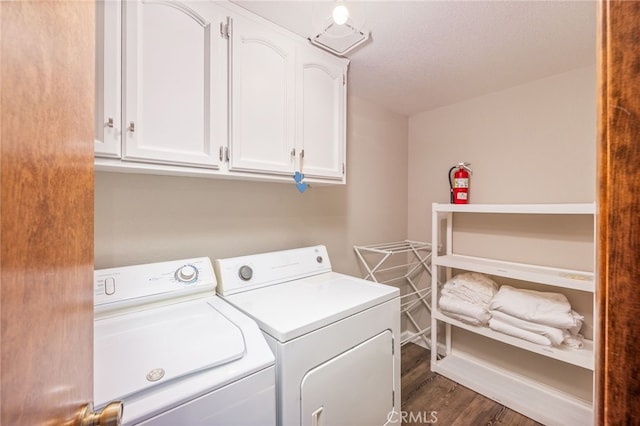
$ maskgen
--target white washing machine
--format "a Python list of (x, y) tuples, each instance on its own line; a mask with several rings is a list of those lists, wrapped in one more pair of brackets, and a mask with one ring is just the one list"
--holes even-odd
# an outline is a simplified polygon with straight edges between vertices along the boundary
[(396, 418), (392, 413), (400, 411), (400, 312), (399, 289), (334, 272), (324, 245), (304, 248), (217, 260), (214, 264), (219, 283), (218, 292), (229, 302), (256, 320), (276, 355), (277, 424), (282, 425), (337, 426), (381, 426)]
[(123, 424), (187, 426), (206, 425), (231, 425), (262, 426), (275, 424), (275, 375), (274, 356), (255, 322), (216, 295), (216, 280), (210, 260), (206, 257), (143, 265), (97, 270), (94, 275), (94, 406), (100, 409), (112, 400), (124, 400)]

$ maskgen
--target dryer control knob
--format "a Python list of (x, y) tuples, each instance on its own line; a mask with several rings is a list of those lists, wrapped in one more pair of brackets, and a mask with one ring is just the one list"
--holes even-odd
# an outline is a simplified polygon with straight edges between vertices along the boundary
[(192, 265), (184, 265), (176, 271), (176, 277), (178, 281), (187, 283), (195, 281), (197, 278), (197, 274), (198, 272), (196, 267)]
[(245, 281), (249, 281), (252, 277), (253, 273), (253, 271), (251, 267), (247, 265), (244, 265), (240, 267), (238, 274), (241, 280)]

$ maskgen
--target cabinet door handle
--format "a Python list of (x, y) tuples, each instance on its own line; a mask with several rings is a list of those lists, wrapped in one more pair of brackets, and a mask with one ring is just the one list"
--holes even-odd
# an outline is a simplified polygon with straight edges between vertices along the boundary
[(132, 121), (128, 127), (127, 130), (131, 132), (135, 132), (135, 123)]
[(295, 158), (296, 152), (295, 148), (293, 148), (290, 154), (293, 158), (294, 156)]
[(113, 128), (114, 126), (114, 121), (113, 117), (108, 117), (106, 124), (105, 122), (105, 127)]
[(324, 422), (324, 416), (322, 416), (323, 409), (324, 407), (322, 406), (312, 413), (312, 426), (323, 426)]

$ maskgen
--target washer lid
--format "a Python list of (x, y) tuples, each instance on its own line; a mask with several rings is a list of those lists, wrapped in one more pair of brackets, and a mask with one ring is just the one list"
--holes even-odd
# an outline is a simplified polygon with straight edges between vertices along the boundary
[(224, 297), (232, 304), (256, 320), (262, 330), (281, 342), (285, 342), (395, 298), (400, 296), (398, 288), (332, 272), (322, 274)]
[(245, 353), (245, 344), (241, 329), (216, 310), (207, 298), (203, 298), (94, 321), (94, 404), (99, 406), (111, 400), (119, 399), (195, 372), (226, 364), (243, 357)]

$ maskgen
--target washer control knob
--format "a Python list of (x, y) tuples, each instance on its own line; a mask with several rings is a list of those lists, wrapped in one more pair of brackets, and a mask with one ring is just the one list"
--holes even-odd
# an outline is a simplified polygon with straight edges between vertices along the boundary
[(181, 282), (188, 283), (195, 281), (197, 279), (198, 271), (196, 267), (192, 265), (188, 264), (183, 266), (176, 271), (176, 279)]
[(247, 265), (244, 265), (240, 267), (238, 274), (241, 280), (245, 281), (249, 281), (252, 277), (253, 275), (253, 271), (251, 267)]

